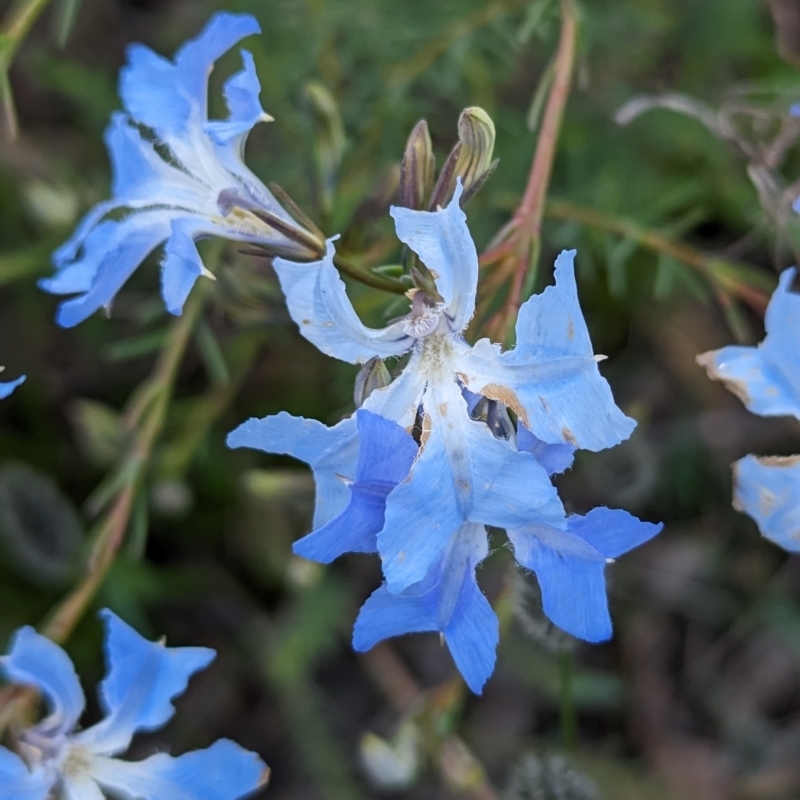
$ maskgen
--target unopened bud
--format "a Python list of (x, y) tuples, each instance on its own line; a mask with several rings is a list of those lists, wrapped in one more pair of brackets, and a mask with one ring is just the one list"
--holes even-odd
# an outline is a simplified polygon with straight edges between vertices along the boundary
[(437, 182), (429, 206), (433, 210), (448, 203), (452, 197), (456, 186), (456, 179), (460, 177), (464, 188), (460, 202), (462, 206), (483, 184), (494, 171), (497, 161), (492, 160), (495, 138), (495, 127), (493, 121), (485, 111), (478, 107), (471, 107), (464, 110), (459, 117), (458, 127), (459, 141), (450, 153)]
[(361, 367), (355, 379), (354, 398), (355, 405), (360, 408), (371, 394), (376, 390), (388, 386), (391, 382), (391, 375), (382, 360), (374, 356)]
[(423, 209), (434, 185), (435, 169), (435, 157), (433, 153), (431, 140), (426, 120), (420, 120), (415, 126), (408, 139), (401, 166), (400, 183), (400, 206), (415, 209)]

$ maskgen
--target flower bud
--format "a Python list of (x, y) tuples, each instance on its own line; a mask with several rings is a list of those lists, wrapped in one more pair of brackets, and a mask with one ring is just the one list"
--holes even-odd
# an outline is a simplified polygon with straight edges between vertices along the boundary
[(400, 206), (415, 209), (423, 209), (433, 187), (435, 174), (435, 157), (432, 150), (432, 145), (426, 120), (420, 120), (415, 126), (408, 139), (401, 166), (400, 185)]
[(354, 401), (357, 408), (361, 407), (373, 391), (386, 387), (391, 383), (391, 375), (382, 360), (376, 356), (367, 361), (360, 369), (355, 379), (354, 396)]
[(464, 190), (461, 200), (462, 206), (483, 184), (495, 169), (497, 162), (492, 160), (495, 138), (495, 127), (493, 121), (485, 111), (478, 107), (471, 107), (464, 110), (459, 117), (458, 127), (459, 141), (452, 150), (440, 174), (429, 205), (431, 210), (447, 204), (453, 196), (457, 178), (461, 178)]

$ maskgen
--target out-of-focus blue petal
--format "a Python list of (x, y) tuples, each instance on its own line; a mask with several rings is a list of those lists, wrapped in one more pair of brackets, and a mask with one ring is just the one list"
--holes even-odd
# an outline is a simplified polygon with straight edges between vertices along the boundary
[(36, 632), (32, 627), (26, 626), (18, 630), (13, 636), (9, 655), (0, 658), (0, 667), (10, 681), (35, 687), (47, 700), (52, 710), (49, 716), (36, 726), (39, 731), (56, 734), (67, 733), (75, 727), (84, 709), (85, 699), (72, 662), (63, 649), (49, 639)]
[(570, 532), (581, 538), (592, 546), (606, 558), (616, 558), (650, 540), (662, 530), (663, 524), (644, 522), (622, 509), (611, 509), (604, 507), (597, 507), (584, 516), (574, 514), (568, 518)]
[(55, 781), (56, 775), (41, 768), (30, 770), (20, 757), (3, 747), (0, 747), (0, 800), (46, 800)]
[(93, 778), (85, 772), (80, 771), (62, 776), (61, 783), (61, 794), (58, 800), (106, 800), (105, 796), (100, 788)]
[(241, 156), (246, 135), (258, 122), (272, 119), (264, 112), (259, 99), (261, 88), (257, 75), (252, 54), (242, 49), (241, 53), (244, 65), (244, 69), (233, 76), (225, 83), (224, 92), (230, 114), (228, 119), (223, 121), (212, 121), (204, 124), (203, 129), (219, 147), (225, 147), (234, 142), (237, 150)]
[(25, 382), (27, 376), (23, 375), (18, 378), (9, 382), (0, 382), (0, 399), (4, 399), (11, 395), (16, 388)]
[(40, 282), (40, 286), (48, 291), (62, 293), (66, 291), (84, 291), (82, 295), (64, 302), (59, 307), (56, 320), (63, 327), (71, 327), (78, 324), (100, 308), (109, 305), (118, 291), (148, 254), (169, 236), (171, 222), (175, 213), (167, 210), (159, 210), (134, 214), (120, 221), (103, 222), (89, 234), (84, 244), (84, 252), (81, 260), (63, 270), (77, 270), (92, 283), (87, 289), (84, 285), (66, 288), (59, 281), (63, 273), (58, 273), (51, 279)]
[(245, 750), (232, 741), (221, 739), (205, 750), (194, 751), (176, 758), (160, 753), (140, 762), (127, 762), (115, 759), (97, 757), (92, 760), (91, 774), (104, 789), (123, 797), (138, 800), (238, 800), (251, 794), (265, 784), (270, 772), (257, 754)]
[(478, 258), (475, 246), (466, 223), (466, 216), (459, 206), (463, 187), (459, 178), (453, 197), (446, 208), (434, 212), (420, 211), (399, 207), (392, 207), (389, 212), (395, 218), (397, 237), (419, 256), (422, 261), (433, 273), (437, 288), (444, 301), (447, 314), (453, 320), (452, 328), (460, 333), (466, 327), (474, 312), (478, 277)]
[(203, 264), (194, 241), (184, 230), (180, 223), (173, 222), (171, 235), (166, 244), (161, 280), (163, 297), (167, 310), (174, 315), (180, 315), (187, 298), (197, 279), (207, 271)]
[(418, 448), (413, 438), (399, 425), (378, 415), (362, 409), (356, 413), (360, 447), (355, 479), (349, 486), (351, 495), (349, 504), (336, 518), (295, 543), (293, 549), (297, 555), (327, 564), (345, 552), (359, 552), (372, 553), (377, 551), (376, 535), (383, 527), (386, 498), (396, 485), (406, 477), (417, 453)]
[(316, 499), (313, 525), (315, 529), (323, 526), (339, 514), (347, 505), (350, 493), (342, 478), (351, 479), (355, 475), (359, 451), (359, 444), (356, 417), (350, 417), (330, 428), (317, 421), (292, 416), (285, 412), (276, 415), (260, 419), (252, 418), (243, 423), (228, 435), (226, 442), (230, 448), (246, 447), (257, 449), (270, 453), (289, 455), (309, 464), (313, 472), (316, 484)]
[(409, 477), (388, 496), (384, 529), (378, 534), (378, 545), (389, 590), (396, 593), (422, 580), (442, 554), (453, 534), (466, 522), (506, 527), (523, 525), (532, 520), (545, 521), (555, 526), (565, 524), (563, 507), (545, 471), (532, 455), (518, 452), (510, 443), (495, 438), (485, 423), (470, 420), (459, 385), (454, 381), (429, 387), (423, 402), (426, 416), (425, 429), (430, 431)]
[(383, 639), (408, 633), (438, 631), (442, 633), (457, 666), (471, 690), (479, 695), (494, 667), (499, 631), (497, 618), (476, 582), (475, 569), (488, 553), (486, 532), (482, 525), (464, 524), (453, 536), (444, 559), (420, 582), (409, 587), (400, 594), (391, 594), (384, 583), (365, 603), (355, 624), (353, 640), (354, 649), (365, 652)]
[(734, 507), (752, 517), (757, 524), (763, 536), (791, 552), (800, 553), (800, 456), (784, 457), (758, 457), (749, 455), (734, 464)]
[(207, 82), (215, 61), (242, 38), (260, 30), (254, 18), (248, 15), (217, 13), (197, 38), (186, 43), (177, 53), (174, 63), (158, 55), (144, 45), (132, 45), (127, 49), (128, 62), (120, 73), (119, 91), (125, 108), (134, 120), (153, 129), (162, 140), (166, 142), (184, 132), (194, 114), (198, 125), (207, 118)]
[(550, 475), (562, 473), (572, 465), (576, 449), (573, 445), (565, 444), (549, 444), (537, 438), (524, 425), (519, 424), (517, 430), (517, 446), (519, 450), (532, 453), (547, 472)]
[(778, 285), (769, 303), (765, 317), (766, 338), (758, 347), (730, 346), (698, 356), (698, 362), (705, 366), (711, 378), (723, 381), (728, 389), (737, 395), (751, 412), (764, 416), (792, 415), (800, 419), (800, 371), (798, 367), (798, 349), (800, 345), (800, 296), (789, 290), (796, 273), (795, 267), (782, 271)]
[(576, 637), (595, 642), (610, 638), (612, 631), (605, 590), (604, 567), (608, 558), (613, 558), (647, 541), (658, 533), (662, 526), (643, 522), (622, 510), (596, 508), (584, 516), (570, 515), (567, 530), (560, 530), (547, 525), (533, 524), (506, 530), (514, 548), (516, 560), (523, 566), (535, 572), (541, 589), (544, 612), (554, 624)]
[(583, 449), (598, 450), (616, 445), (631, 434), (636, 422), (624, 415), (615, 403), (608, 384), (599, 372), (578, 300), (573, 264), (575, 251), (563, 251), (556, 261), (554, 286), (547, 287), (541, 294), (532, 296), (520, 309), (516, 327), (516, 347), (503, 354), (485, 338), (459, 356), (459, 373), (468, 389), (501, 402), (512, 408), (525, 426), (538, 438), (547, 443), (566, 443)]
[(162, 726), (174, 714), (173, 699), (184, 691), (191, 676), (208, 665), (214, 658), (215, 652), (209, 648), (193, 647), (168, 648), (161, 643), (148, 641), (106, 608), (101, 612), (106, 628), (105, 650), (108, 672), (100, 687), (100, 698), (102, 707), (107, 716), (98, 724), (78, 734), (74, 741), (96, 753), (107, 755), (118, 753), (127, 749), (134, 734), (139, 731), (152, 731)]
[(791, 116), (800, 116), (800, 103), (795, 103), (790, 106), (789, 112)]
[(410, 349), (413, 342), (400, 322), (379, 330), (367, 328), (359, 319), (345, 291), (345, 287), (333, 262), (335, 251), (333, 240), (328, 240), (325, 259), (311, 263), (297, 263), (277, 258), (273, 264), (285, 296), (289, 313), (299, 328), (301, 334), (327, 355), (352, 363), (363, 363), (375, 356), (382, 358), (400, 355)]

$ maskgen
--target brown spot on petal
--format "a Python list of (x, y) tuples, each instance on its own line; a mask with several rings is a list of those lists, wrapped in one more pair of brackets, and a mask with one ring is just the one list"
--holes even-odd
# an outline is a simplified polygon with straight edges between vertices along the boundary
[(745, 404), (749, 404), (751, 399), (745, 383), (741, 381), (729, 378), (724, 376), (719, 373), (714, 363), (714, 358), (716, 351), (710, 351), (696, 356), (696, 363), (705, 367), (709, 378), (720, 381), (724, 384), (726, 388), (739, 398)]
[(440, 415), (443, 417), (447, 416), (447, 412), (448, 408), (447, 403), (441, 403), (438, 408)]
[(567, 336), (568, 340), (573, 340), (575, 332), (574, 328), (574, 324), (571, 316), (568, 321)]
[(309, 325), (311, 324), (311, 320), (307, 319), (303, 319), (301, 324), (305, 325)]
[(514, 392), (507, 387), (495, 384), (488, 384), (480, 390), (480, 394), (488, 398), (502, 403), (513, 410), (522, 421), (526, 427), (530, 427), (527, 413)]
[(579, 444), (571, 431), (568, 427), (564, 426), (561, 432), (562, 436), (566, 442), (575, 447)]

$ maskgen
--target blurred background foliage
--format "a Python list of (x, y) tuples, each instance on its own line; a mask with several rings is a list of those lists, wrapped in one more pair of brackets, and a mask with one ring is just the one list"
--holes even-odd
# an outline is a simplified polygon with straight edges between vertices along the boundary
[[(793, 262), (800, 242), (788, 204), (799, 194), (797, 133), (786, 109), (800, 98), (800, 15), (793, 0), (588, 0), (582, 2), (575, 86), (566, 111), (546, 212), (537, 290), (550, 281), (552, 259), (562, 247), (577, 247), (581, 298), (597, 351), (610, 355), (603, 369), (621, 406), (640, 421), (633, 439), (610, 452), (582, 454), (558, 486), (571, 511), (604, 504), (668, 523), (662, 536), (608, 569), (616, 638), (601, 647), (572, 642), (542, 620), (534, 578), (514, 574), (499, 531), (480, 581), (504, 620), (497, 670), (481, 698), (467, 696), (436, 636), (406, 637), (359, 658), (348, 646), (355, 610), (380, 579), (375, 560), (351, 555), (327, 570), (291, 557), (290, 543), (308, 528), (314, 487), (309, 475), (291, 460), (224, 448), (224, 434), (245, 418), (285, 410), (332, 423), (351, 411), (354, 368), (328, 360), (300, 338), (289, 322), (266, 262), (210, 242), (204, 254), (219, 274), (179, 365), (155, 367), (174, 393), (148, 418), (141, 388), (164, 346), (170, 321), (156, 296), (158, 271), (154, 257), (121, 292), (110, 319), (97, 317), (68, 332), (52, 324), (55, 302), (34, 285), (80, 214), (108, 194), (109, 169), (101, 138), (109, 113), (119, 107), (114, 83), (128, 43), (140, 40), (169, 55), (219, 8), (254, 13), (265, 33), (244, 43), (255, 55), (265, 108), (277, 121), (253, 131), (247, 161), (261, 178), (279, 183), (318, 223), (373, 265), (399, 259), (386, 209), (395, 193), (403, 144), (418, 118), (427, 119), (440, 165), (456, 139), (456, 122), (463, 107), (481, 105), (496, 122), (498, 170), (466, 209), (480, 250), (514, 211), (524, 188), (559, 27), (558, 3), (541, 0), (82, 0), (53, 0), (18, 47), (9, 73), (19, 132), (0, 146), (0, 357), (12, 376), (28, 372), (28, 381), (0, 410), (0, 642), (21, 624), (41, 621), (80, 573), (90, 546), (87, 532), (119, 487), (103, 477), (144, 442), (133, 437), (131, 420), (148, 419), (147, 468), (131, 492), (126, 538), (95, 603), (110, 606), (145, 633), (218, 648), (215, 666), (194, 680), (171, 727), (135, 743), (138, 756), (168, 747), (180, 752), (225, 734), (260, 752), (273, 768), (272, 798), (447, 798), (786, 800), (800, 796), (800, 563), (760, 539), (753, 522), (731, 510), (730, 462), (747, 452), (788, 454), (799, 451), (796, 423), (752, 417), (694, 363), (695, 354), (736, 340), (754, 343), (764, 334), (759, 312), (779, 270)], [(98, 624), (89, 613), (67, 645), (88, 685), (100, 677)], [(376, 323), (397, 313), (396, 298), (355, 284), (351, 293), (363, 317)], [(212, 76), (213, 109), (224, 114), (218, 87), (238, 62), (231, 52)], [(9, 39), (0, 35), (0, 72), (10, 64)]]

